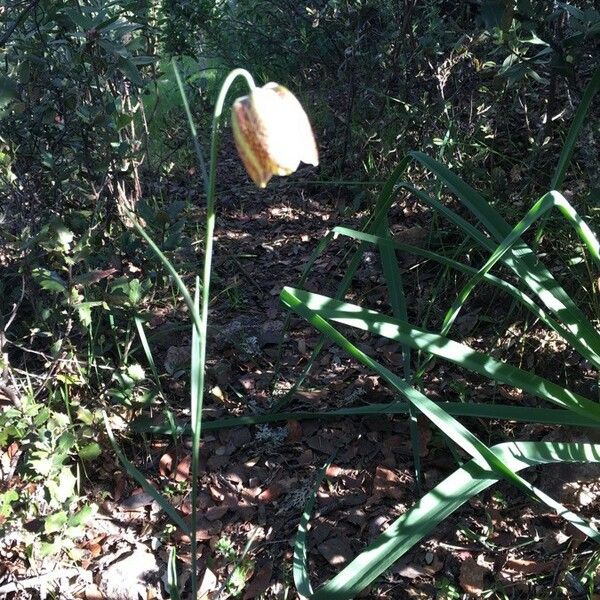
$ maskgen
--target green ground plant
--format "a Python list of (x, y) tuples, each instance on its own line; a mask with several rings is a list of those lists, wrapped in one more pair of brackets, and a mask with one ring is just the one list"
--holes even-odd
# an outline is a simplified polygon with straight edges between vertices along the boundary
[[(570, 343), (590, 364), (600, 365), (600, 338), (596, 329), (521, 238), (535, 224), (540, 224), (552, 208), (557, 208), (577, 234), (596, 268), (600, 265), (600, 247), (592, 231), (561, 193), (553, 191), (543, 196), (517, 225), (511, 228), (490, 203), (440, 163), (417, 151), (402, 161), (384, 187), (370, 221), (362, 232), (337, 226), (317, 248), (307, 266), (306, 273), (336, 235), (360, 241), (334, 298), (286, 287), (280, 295), (284, 305), (301, 316), (364, 365), (373, 370), (408, 401), (319, 413), (278, 412), (282, 403), (271, 414), (218, 420), (201, 424), (204, 430), (289, 419), (308, 419), (365, 414), (407, 414), (412, 422), (418, 412), (428, 417), (456, 447), (473, 458), (426, 495), (366, 549), (338, 575), (313, 593), (307, 566), (307, 526), (315, 497), (307, 504), (300, 525), (295, 547), (294, 574), (297, 591), (307, 598), (353, 598), (431, 530), (467, 500), (503, 478), (533, 499), (550, 507), (592, 539), (600, 542), (600, 535), (592, 525), (545, 494), (517, 473), (532, 465), (556, 462), (599, 462), (600, 450), (597, 445), (516, 441), (488, 447), (455, 417), (474, 416), (496, 419), (597, 427), (600, 419), (597, 403), (546, 379), (503, 362), (447, 337), (455, 318), (476, 286), (483, 282), (498, 287)], [(448, 219), (490, 255), (487, 261), (478, 269), (438, 253), (391, 240), (387, 224), (389, 208), (400, 191), (407, 191)], [(396, 255), (398, 250), (415, 254), (450, 267), (468, 276), (462, 291), (446, 313), (439, 334), (416, 327), (406, 322), (406, 301)], [(493, 404), (459, 403), (434, 403), (419, 391), (419, 377), (431, 356), (447, 360), (495, 381), (520, 388), (535, 397), (557, 405), (561, 410)], [(394, 314), (390, 317), (341, 300), (347, 292), (363, 254), (370, 244), (378, 248)], [(333, 322), (401, 342), (405, 356), (403, 376), (397, 375), (361, 351), (349, 339), (333, 327)], [(420, 162), (451, 190), (481, 224), (477, 227), (430, 195), (402, 179), (411, 161)], [(590, 81), (562, 152), (552, 181), (560, 189), (582, 122), (600, 85), (600, 71)], [(516, 285), (506, 276), (491, 275), (490, 270), (501, 262), (516, 274)], [(413, 457), (419, 474), (419, 447), (413, 428)], [(323, 345), (320, 341), (299, 383), (303, 380)], [(419, 361), (413, 369), (410, 356), (413, 349), (419, 351)], [(142, 422), (139, 427), (157, 432), (162, 428), (146, 428)], [(173, 267), (165, 264), (175, 278)]]
[[(414, 506), (404, 514), (335, 577), (313, 592), (306, 564), (306, 528), (313, 505), (307, 504), (298, 532), (295, 554), (295, 582), (300, 594), (312, 598), (353, 598), (460, 505), (495, 481), (506, 478), (533, 499), (545, 504), (597, 542), (600, 536), (595, 526), (584, 521), (518, 475), (517, 471), (534, 464), (565, 461), (598, 462), (600, 447), (592, 444), (510, 442), (489, 448), (451, 415), (418, 391), (418, 379), (397, 375), (362, 351), (334, 327), (332, 323), (348, 326), (401, 342), (405, 356), (418, 349), (426, 361), (432, 356), (444, 359), (498, 382), (518, 387), (543, 400), (577, 413), (592, 427), (600, 426), (600, 413), (596, 402), (529, 372), (523, 371), (445, 337), (471, 291), (481, 282), (501, 286), (572, 345), (581, 356), (596, 366), (600, 364), (600, 337), (597, 330), (520, 237), (551, 209), (558, 207), (565, 220), (575, 229), (597, 270), (600, 265), (600, 245), (587, 224), (559, 192), (553, 191), (543, 196), (513, 229), (484, 198), (445, 167), (423, 154), (415, 152), (400, 165), (381, 196), (370, 227), (371, 235), (345, 228), (335, 228), (334, 233), (358, 239), (361, 243), (354, 256), (363, 254), (366, 242), (375, 244), (379, 250), (393, 313), (393, 317), (330, 297), (285, 287), (281, 295), (282, 302), (356, 359), (379, 375), (415, 408), (427, 418), (472, 459), (428, 493)], [(439, 335), (410, 325), (406, 321), (406, 306), (396, 254), (399, 249), (424, 256), (421, 250), (390, 240), (386, 223), (387, 210), (400, 189), (407, 190), (442, 214), (492, 255), (479, 270), (467, 267), (472, 275), (446, 314)], [(488, 233), (488, 237), (452, 210), (410, 184), (400, 180), (411, 159), (420, 162), (451, 190)], [(561, 187), (581, 123), (600, 85), (600, 70), (589, 84), (558, 163), (553, 180), (555, 188)], [(506, 277), (490, 279), (489, 270), (500, 261), (517, 275), (517, 287), (507, 282)], [(512, 406), (494, 405), (489, 415), (499, 419), (511, 418)], [(450, 264), (445, 256), (427, 251), (427, 257), (443, 264)], [(528, 287), (543, 305), (537, 305), (523, 290)], [(562, 412), (555, 412), (555, 425), (563, 425)], [(353, 276), (352, 261), (344, 281), (350, 282)], [(413, 437), (413, 455), (418, 456), (418, 445)], [(464, 266), (452, 261), (452, 266), (464, 272)], [(422, 374), (423, 361), (414, 371)], [(340, 289), (339, 299), (347, 290)]]
[[(375, 562), (362, 553), (351, 567), (316, 592), (315, 597), (345, 597), (357, 593), (469, 496), (503, 478), (536, 495), (517, 471), (551, 461), (597, 461), (597, 448), (588, 445), (540, 446), (526, 442), (488, 447), (456, 422), (475, 418), (589, 427), (598, 412), (594, 400), (474, 351), (455, 340), (456, 322), (470, 296), (488, 284), (549, 330), (557, 332), (588, 363), (598, 368), (597, 242), (590, 232), (598, 186), (598, 151), (591, 126), (598, 75), (582, 95), (599, 44), (598, 13), (593, 2), (550, 3), (539, 0), (476, 3), (339, 1), (317, 2), (306, 12), (292, 2), (124, 1), (8, 0), (0, 15), (0, 450), (14, 443), (22, 454), (17, 475), (40, 486), (41, 495), (13, 489), (0, 493), (0, 525), (41, 520), (42, 532), (24, 534), (31, 559), (64, 550), (76, 561), (75, 539), (96, 508), (85, 496), (91, 466), (103, 450), (102, 410), (106, 411), (114, 453), (184, 533), (194, 528), (147, 481), (111, 430), (126, 426), (120, 415), (136, 415), (160, 401), (167, 425), (135, 421), (127, 433), (184, 434), (193, 430), (176, 421), (157, 358), (156, 340), (148, 331), (149, 309), (166, 303), (196, 320), (191, 378), (196, 452), (200, 434), (203, 320), (194, 293), (198, 220), (194, 203), (203, 163), (184, 142), (189, 116), (206, 126), (219, 91), (220, 73), (242, 62), (251, 66), (258, 79), (290, 82), (309, 99), (328, 165), (318, 178), (337, 192), (349, 217), (374, 199), (373, 221), (362, 230), (336, 226), (315, 250), (304, 277), (334, 238), (358, 243), (333, 299), (286, 288), (283, 301), (375, 371), (382, 366), (354, 350), (352, 332), (344, 337), (333, 325), (390, 336), (405, 348), (401, 373), (380, 371), (404, 400), (318, 412), (294, 410), (290, 403), (312, 367), (308, 367), (271, 413), (202, 421), (202, 431), (288, 420), (334, 419), (383, 414), (409, 418), (416, 474), (421, 474), (415, 419), (422, 410), (473, 457), (376, 543)], [(431, 360), (445, 360), (557, 404), (556, 408), (477, 403), (462, 385), (460, 402), (429, 403), (419, 394), (422, 377)], [(431, 311), (410, 325), (396, 253), (411, 253), (456, 274), (463, 287), (434, 334)], [(446, 249), (411, 247), (389, 237), (387, 210), (398, 194), (407, 194), (432, 209), (434, 226), (448, 217), (457, 228)], [(378, 251), (389, 288), (391, 317), (343, 301), (366, 249)], [(537, 244), (545, 233), (544, 253), (557, 237), (573, 251), (563, 290), (537, 261)], [(295, 572), (298, 589), (312, 594), (305, 562), (307, 538), (298, 535)], [(240, 309), (243, 295), (233, 282), (218, 291)], [(135, 205), (138, 233), (115, 217)], [(569, 133), (562, 118), (581, 95), (583, 100)], [(173, 599), (179, 596), (175, 553), (168, 565)], [(170, 69), (169, 54), (183, 54), (180, 83)], [(462, 260), (457, 246), (481, 258), (481, 268)], [(561, 138), (565, 146), (554, 172), (548, 165)], [(591, 559), (583, 582), (593, 590), (596, 567)], [(411, 146), (428, 151), (399, 162)], [(180, 86), (189, 96), (188, 112), (179, 102)], [(528, 247), (520, 241), (537, 227), (538, 234)], [(464, 206), (441, 202), (447, 191)], [(565, 179), (572, 154), (578, 170)], [(346, 187), (336, 180), (350, 172), (353, 180)], [(596, 535), (583, 521), (576, 521), (592, 538)], [(195, 288), (208, 295), (207, 279)], [(579, 233), (574, 243), (567, 222)], [(416, 522), (414, 537), (404, 534)]]

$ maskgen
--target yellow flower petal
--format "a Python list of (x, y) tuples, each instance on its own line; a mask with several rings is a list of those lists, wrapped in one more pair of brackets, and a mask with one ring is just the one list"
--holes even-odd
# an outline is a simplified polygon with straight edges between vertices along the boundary
[(238, 152), (251, 179), (260, 187), (264, 187), (273, 175), (287, 175), (295, 171), (301, 162), (318, 165), (318, 154), (314, 137), (308, 118), (301, 105), (294, 95), (285, 88), (275, 83), (269, 83), (261, 88), (255, 88), (250, 95), (237, 99), (232, 106), (232, 126), (234, 138)]
[(305, 112), (297, 98), (285, 87), (274, 83), (268, 83), (263, 87), (275, 92), (279, 97), (283, 106), (283, 111), (287, 121), (287, 129), (295, 141), (294, 146), (299, 161), (317, 166), (319, 162), (318, 157), (318, 153), (314, 136), (309, 120)]

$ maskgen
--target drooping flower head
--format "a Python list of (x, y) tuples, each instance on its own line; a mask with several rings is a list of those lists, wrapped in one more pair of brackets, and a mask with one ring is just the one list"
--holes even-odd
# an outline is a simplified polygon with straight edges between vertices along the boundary
[(318, 153), (310, 122), (298, 99), (287, 88), (275, 83), (269, 83), (261, 88), (255, 88), (249, 95), (239, 98), (232, 105), (232, 129), (237, 149), (248, 174), (258, 187), (264, 188), (273, 175), (288, 175), (297, 170), (300, 162), (318, 165)]

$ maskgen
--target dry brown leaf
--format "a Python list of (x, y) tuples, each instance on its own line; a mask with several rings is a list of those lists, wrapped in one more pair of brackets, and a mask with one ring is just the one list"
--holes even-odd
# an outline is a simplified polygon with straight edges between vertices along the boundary
[(224, 498), (224, 494), (222, 490), (218, 487), (214, 485), (209, 484), (208, 489), (209, 487), (210, 494), (214, 501), (222, 502)]
[[(210, 521), (204, 518), (200, 518), (199, 520), (196, 537), (198, 541), (207, 541), (219, 535), (223, 527), (222, 521), (218, 520)], [(173, 533), (173, 540), (187, 544), (191, 541), (189, 536), (178, 529)]]
[(173, 458), (170, 453), (166, 453), (161, 456), (159, 463), (159, 471), (162, 476), (166, 478), (170, 476), (172, 472), (173, 462)]
[(503, 570), (524, 575), (534, 575), (553, 572), (556, 568), (559, 560), (543, 561), (537, 561), (515, 558), (509, 558), (503, 566)]
[(382, 466), (378, 466), (376, 469), (373, 485), (373, 495), (377, 495), (383, 497), (387, 497), (398, 500), (402, 499), (404, 495), (404, 486), (399, 476), (392, 470)]
[(303, 430), (301, 425), (298, 421), (294, 420), (289, 420), (287, 423), (287, 431), (288, 429), (287, 442), (290, 443), (297, 443), (301, 441), (303, 434)]
[(178, 482), (182, 482), (188, 479), (190, 473), (191, 463), (191, 455), (187, 455), (180, 461), (176, 468), (174, 472), (174, 479)]
[(229, 509), (229, 506), (213, 506), (207, 508), (204, 514), (206, 518), (210, 521), (214, 521), (222, 518), (226, 514)]
[(263, 503), (269, 503), (274, 501), (280, 496), (283, 489), (281, 485), (277, 483), (273, 483), (267, 488), (262, 492), (258, 495), (258, 500)]
[(20, 447), (18, 443), (14, 441), (6, 448), (6, 453), (11, 460), (13, 459), (18, 452)]
[(326, 468), (326, 477), (330, 479), (335, 479), (339, 477), (339, 476), (343, 474), (343, 469), (338, 466), (338, 465), (333, 464)]
[(484, 589), (484, 578), (488, 570), (477, 563), (472, 557), (469, 557), (462, 562), (460, 570), (459, 583), (464, 591), (477, 597), (481, 595)]
[(273, 569), (273, 565), (272, 561), (268, 561), (261, 565), (255, 573), (246, 589), (243, 600), (251, 600), (266, 591), (270, 583)]
[(198, 596), (199, 600), (209, 600), (211, 597), (210, 591), (211, 592), (217, 589), (217, 578), (215, 574), (208, 568), (207, 568), (203, 576), (202, 582), (200, 588), (198, 592)]
[(349, 540), (344, 536), (338, 536), (326, 540), (318, 545), (318, 549), (321, 554), (332, 566), (341, 567), (351, 560), (353, 553)]

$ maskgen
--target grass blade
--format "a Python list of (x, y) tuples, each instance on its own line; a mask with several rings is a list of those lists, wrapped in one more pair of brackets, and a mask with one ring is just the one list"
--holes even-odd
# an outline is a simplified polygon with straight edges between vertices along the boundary
[[(498, 481), (499, 475), (472, 460), (456, 471), (423, 497), (410, 509), (400, 517), (382, 534), (337, 575), (323, 586), (312, 596), (312, 600), (347, 600), (356, 596), (411, 548), (458, 508), (470, 499)], [(558, 444), (538, 442), (512, 442), (497, 445), (490, 449), (498, 459), (516, 472), (532, 466), (552, 463), (600, 462), (600, 445), (564, 443)]]
[[(364, 229), (373, 232), (378, 232), (387, 216), (390, 207), (395, 197), (395, 193), (400, 189), (399, 181), (411, 159), (408, 156), (402, 159), (386, 182), (379, 196), (373, 213), (365, 225)], [(305, 367), (290, 390), (274, 405), (273, 411), (278, 411), (288, 404), (290, 400), (306, 379), (323, 347), (324, 339), (320, 337)], [(342, 299), (346, 293), (359, 266), (367, 246), (361, 243), (354, 252), (342, 279), (336, 291), (335, 297)], [(329, 233), (325, 240), (317, 248), (322, 252), (331, 240)], [(303, 278), (307, 277), (309, 268), (304, 270)], [(313, 255), (315, 261), (318, 255)], [(310, 259), (308, 264), (312, 266)]]
[(585, 89), (582, 99), (573, 119), (559, 158), (551, 183), (551, 188), (554, 190), (561, 188), (575, 147), (576, 142), (595, 94), (600, 90), (600, 68), (597, 68)]
[(382, 336), (399, 342), (409, 344), (413, 348), (435, 355), (493, 380), (520, 388), (535, 396), (576, 412), (586, 417), (600, 421), (600, 405), (539, 376), (499, 361), (481, 352), (476, 351), (469, 347), (434, 333), (428, 332), (372, 310), (301, 290), (285, 287), (281, 294), (282, 301), (290, 308), (303, 310), (302, 316), (318, 314), (326, 320), (331, 320)]
[[(517, 274), (521, 280), (532, 289), (549, 310), (553, 312), (573, 334), (584, 342), (585, 348), (584, 353), (589, 352), (589, 348), (600, 348), (600, 335), (590, 323), (585, 315), (575, 304), (549, 271), (538, 259), (532, 249), (522, 242), (518, 242), (503, 258), (503, 262)], [(410, 155), (436, 175), (481, 222), (490, 233), (497, 243), (501, 243), (511, 232), (511, 228), (495, 209), (477, 192), (444, 166), (421, 152), (411, 152)], [(438, 202), (422, 193), (417, 193), (418, 197), (446, 215), (466, 233), (493, 253), (497, 245), (481, 234), (478, 230)], [(417, 192), (412, 186), (406, 183), (405, 188)]]
[[(395, 249), (388, 245), (382, 245), (379, 249), (383, 272), (393, 313), (396, 318), (406, 321), (408, 318), (405, 294)], [(417, 483), (422, 484), (422, 471), (421, 467), (419, 434), (417, 424), (417, 419), (411, 405), (409, 405), (408, 419), (415, 475)], [(410, 346), (402, 344), (404, 380), (411, 382), (411, 371)], [(380, 236), (390, 239), (389, 224), (387, 216), (381, 221)]]
[[(466, 274), (473, 275), (477, 273), (476, 269), (447, 257), (441, 254), (378, 236), (357, 231), (343, 227), (335, 227), (334, 233), (369, 242), (380, 247), (387, 246), (449, 266), (455, 270)], [(528, 296), (512, 284), (486, 272), (483, 276), (484, 281), (501, 289), (507, 293), (529, 310), (538, 318), (569, 342), (576, 348), (579, 344), (579, 339), (541, 308)]]
[(172, 65), (173, 69), (188, 122), (200, 171), (202, 178), (205, 193), (208, 197), (208, 192), (209, 184), (207, 168), (196, 127), (191, 112), (187, 95), (178, 67), (176, 58), (172, 58)]
[[(553, 191), (544, 195), (529, 211), (495, 250), (483, 266), (469, 281), (463, 288), (445, 317), (441, 331), (441, 335), (446, 335), (450, 329), (460, 310), (475, 287), (498, 261), (502, 259), (520, 239), (523, 234), (539, 219), (543, 218), (552, 208), (557, 207), (566, 219), (573, 227), (590, 252), (595, 262), (600, 265), (600, 247), (596, 238), (588, 226), (564, 197), (560, 193)], [(598, 366), (600, 362), (600, 355), (591, 347), (584, 356)]]
[(308, 526), (318, 491), (325, 477), (326, 472), (332, 461), (331, 457), (326, 464), (324, 464), (317, 475), (313, 490), (305, 505), (300, 521), (294, 543), (293, 575), (296, 588), (301, 597), (308, 598), (313, 594), (308, 571), (308, 557), (307, 542)]
[[(456, 417), (467, 417), (531, 423), (538, 423), (579, 427), (600, 428), (600, 423), (568, 410), (495, 404), (452, 402), (439, 402), (438, 405), (447, 413)], [(262, 424), (290, 420), (338, 419), (344, 417), (392, 414), (408, 414), (409, 404), (401, 401), (395, 401), (388, 403), (378, 403), (355, 407), (349, 407), (327, 411), (297, 411), (273, 413), (216, 419), (212, 421), (203, 421), (202, 427), (204, 431), (212, 431), (221, 429)], [(191, 425), (177, 424), (154, 423), (147, 417), (140, 417), (130, 424), (132, 431), (140, 433), (149, 433), (153, 435), (190, 435)]]
[(181, 597), (179, 593), (178, 584), (177, 566), (176, 557), (176, 548), (172, 547), (169, 553), (167, 568), (167, 581), (169, 590), (169, 594), (170, 600), (181, 600)]
[(326, 335), (352, 356), (377, 373), (404, 396), (448, 437), (457, 443), (466, 452), (482, 465), (492, 469), (531, 497), (541, 501), (584, 533), (600, 542), (600, 533), (591, 528), (589, 524), (515, 473), (504, 463), (498, 459), (490, 449), (465, 427), (419, 391), (409, 385), (385, 367), (365, 354), (334, 328), (321, 316), (284, 288), (281, 295), (282, 301), (290, 308), (303, 317), (320, 331)]
[(160, 379), (154, 360), (152, 352), (144, 329), (142, 320), (139, 316), (135, 316), (135, 324), (145, 355), (157, 386), (162, 395), (164, 396)]
[(201, 330), (201, 320), (200, 315), (192, 298), (185, 284), (170, 261), (162, 252), (143, 228), (136, 220), (134, 215), (130, 214), (133, 226), (136, 230), (144, 239), (171, 276), (180, 292), (192, 316), (194, 324), (199, 331)]
[(107, 414), (103, 412), (104, 422), (108, 437), (115, 453), (131, 477), (133, 477), (146, 492), (153, 497), (170, 519), (175, 524), (185, 533), (190, 534), (190, 527), (170, 503), (146, 478), (126, 457), (120, 449), (114, 437)]

